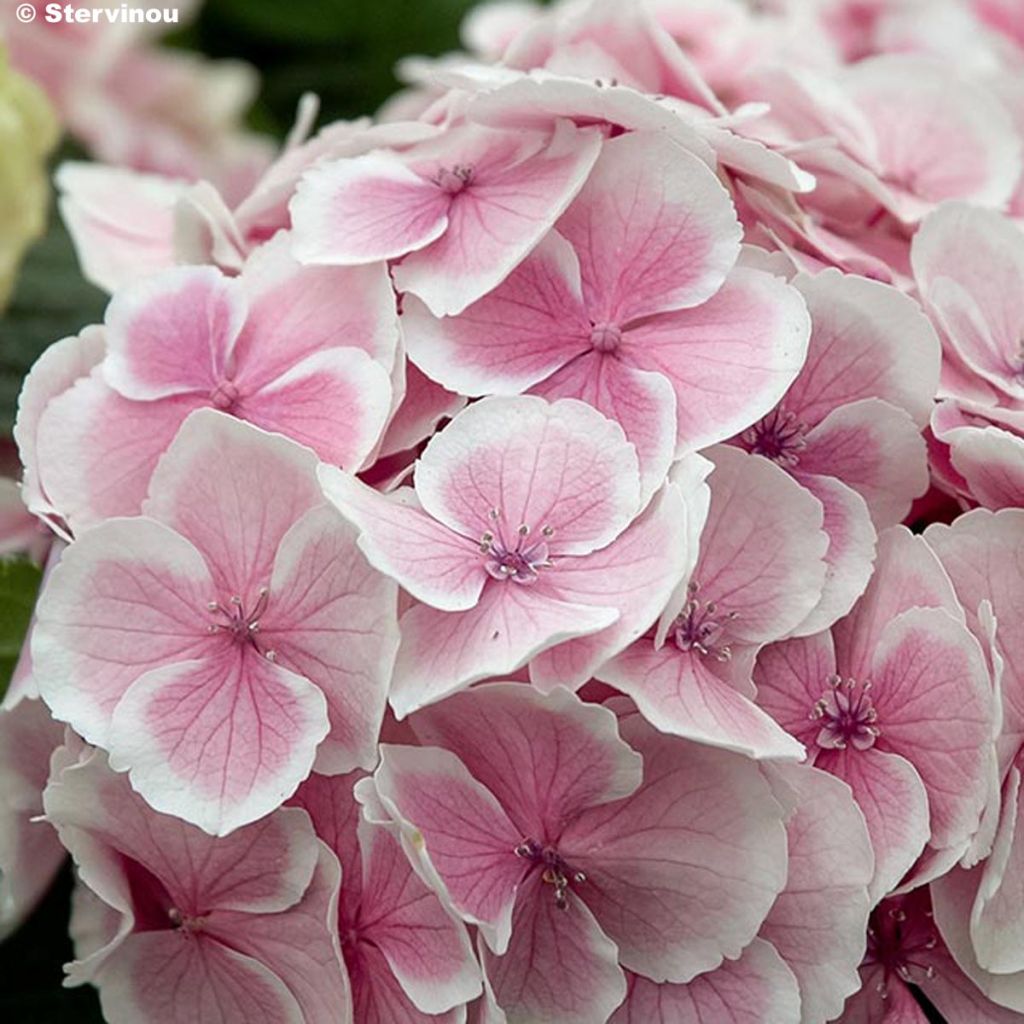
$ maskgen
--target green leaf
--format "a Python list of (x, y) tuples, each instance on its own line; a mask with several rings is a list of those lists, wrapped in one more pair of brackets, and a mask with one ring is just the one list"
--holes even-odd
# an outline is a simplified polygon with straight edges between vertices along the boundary
[(41, 581), (41, 569), (26, 559), (0, 560), (0, 697), (5, 692), (19, 655), (29, 624)]

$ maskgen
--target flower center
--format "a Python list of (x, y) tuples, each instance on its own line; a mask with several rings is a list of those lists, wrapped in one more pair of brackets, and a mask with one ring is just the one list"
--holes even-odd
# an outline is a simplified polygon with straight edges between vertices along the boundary
[(852, 679), (843, 680), (839, 675), (833, 675), (827, 680), (829, 689), (815, 704), (810, 717), (821, 722), (821, 727), (815, 740), (822, 749), (845, 749), (849, 744), (860, 751), (872, 747), (881, 730), (875, 725), (877, 713), (873, 706), (870, 695), (871, 683), (859, 684)]
[(218, 601), (209, 601), (206, 607), (208, 612), (213, 613), (214, 621), (208, 625), (207, 630), (210, 634), (225, 633), (239, 646), (249, 645), (270, 661), (276, 661), (276, 653), (272, 650), (264, 650), (259, 642), (260, 619), (265, 612), (269, 601), (269, 589), (265, 586), (259, 589), (256, 601), (250, 609), (246, 608), (241, 597), (237, 595), (231, 596), (226, 604)]
[(675, 645), (684, 652), (695, 651), (703, 656), (711, 656), (724, 663), (731, 658), (731, 648), (722, 642), (727, 626), (738, 616), (735, 611), (722, 613), (715, 601), (703, 602), (697, 599), (699, 584), (693, 580), (688, 584), (689, 600), (673, 624), (672, 633)]
[(621, 343), (623, 335), (621, 328), (616, 323), (602, 322), (593, 325), (591, 330), (590, 341), (592, 348), (597, 351), (607, 353), (615, 352)]
[(538, 569), (553, 566), (549, 553), (548, 541), (555, 531), (549, 526), (542, 527), (540, 539), (533, 541), (529, 540), (530, 528), (525, 524), (520, 525), (514, 535), (514, 542), (506, 541), (499, 511), (495, 509), (488, 514), (494, 526), (482, 535), (479, 546), (481, 553), (485, 555), (484, 567), (491, 577), (498, 580), (510, 580), (522, 584), (532, 584), (538, 579)]
[(238, 400), (240, 393), (235, 384), (229, 379), (220, 380), (209, 397), (214, 407), (223, 411), (230, 411)]
[(205, 916), (192, 916), (182, 913), (177, 907), (171, 906), (167, 912), (167, 916), (171, 923), (174, 930), (189, 933), (194, 933), (203, 930), (206, 924), (206, 920)]
[(474, 173), (472, 166), (457, 164), (450, 167), (440, 167), (432, 180), (441, 190), (451, 195), (455, 195), (459, 193), (471, 183)]
[(914, 983), (914, 971), (918, 972), (918, 978), (932, 979), (936, 972), (928, 954), (938, 945), (938, 937), (934, 927), (931, 911), (922, 908), (912, 909), (909, 915), (898, 901), (886, 900), (871, 913), (867, 933), (867, 948), (862, 962), (864, 966), (880, 965), (884, 970), (884, 976), (876, 988), (883, 999), (888, 996), (888, 986), (893, 974), (905, 982)]
[(796, 414), (777, 408), (743, 433), (740, 438), (743, 445), (750, 453), (761, 455), (780, 465), (792, 467), (799, 463), (799, 454), (806, 446), (805, 434), (807, 429), (805, 424), (797, 420)]
[(514, 850), (516, 856), (528, 860), (542, 869), (542, 882), (553, 886), (555, 902), (559, 909), (566, 910), (568, 905), (566, 895), (571, 884), (583, 884), (586, 880), (586, 875), (581, 871), (574, 871), (560, 855), (555, 847), (540, 843), (532, 838), (525, 838)]

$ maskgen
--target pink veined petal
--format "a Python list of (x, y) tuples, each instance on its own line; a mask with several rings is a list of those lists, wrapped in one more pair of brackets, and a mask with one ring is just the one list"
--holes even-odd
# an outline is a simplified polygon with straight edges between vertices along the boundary
[(142, 1019), (159, 1024), (191, 1024), (199, 1020), (213, 1024), (305, 1024), (300, 1005), (279, 977), (269, 967), (210, 938), (185, 941), (174, 930), (133, 933), (105, 964), (97, 980), (104, 1017), (113, 1024), (132, 1024)]
[(552, 403), (533, 396), (487, 398), (468, 407), (428, 444), (416, 468), (415, 489), (427, 513), (474, 542), (487, 532), (511, 549), (523, 525), (527, 528), (526, 540), (544, 541), (553, 556), (584, 554), (606, 545), (621, 533), (639, 509), (639, 478), (635, 451), (618, 426), (582, 402), (566, 398)]
[(512, 938), (504, 955), (496, 955), (488, 949), (481, 949), (482, 963), (495, 999), (509, 1022), (557, 1021), (561, 1024), (589, 1024), (605, 1020), (626, 994), (625, 976), (616, 961), (616, 946), (603, 932), (584, 902), (570, 898), (564, 910), (559, 908), (539, 869), (523, 881), (512, 920)]
[(398, 645), (397, 612), (397, 587), (392, 580), (374, 571), (357, 549), (355, 530), (332, 509), (322, 505), (306, 514), (285, 535), (276, 556), (266, 609), (259, 621), (259, 642), (262, 650), (273, 650), (277, 663), (311, 680), (326, 697), (330, 732), (317, 751), (317, 770), (334, 774), (359, 766), (369, 769), (376, 763), (376, 743), (386, 703), (387, 689)]
[(414, 1006), (424, 1014), (442, 1014), (475, 998), (481, 993), (480, 972), (465, 927), (442, 906), (437, 897), (413, 871), (397, 837), (389, 828), (363, 821), (359, 825), (363, 867), (360, 927), (364, 939), (383, 955), (389, 968)]
[(638, 323), (625, 332), (621, 351), (623, 360), (636, 368), (660, 372), (671, 381), (677, 397), (677, 449), (696, 450), (732, 436), (753, 423), (778, 403), (804, 363), (811, 324), (802, 297), (789, 285), (761, 271), (740, 267), (732, 269), (721, 288), (702, 305), (655, 316)]
[(481, 685), (416, 713), (410, 722), (421, 743), (443, 747), (456, 754), (473, 777), (493, 794), (523, 836), (543, 841), (554, 837), (562, 825), (589, 806), (626, 797), (640, 785), (642, 773), (641, 759), (619, 736), (615, 718), (606, 708), (585, 703), (561, 687), (545, 697), (521, 683)]
[(135, 681), (118, 704), (111, 719), (110, 744), (112, 762), (117, 770), (129, 770), (133, 787), (157, 810), (184, 818), (213, 835), (223, 835), (270, 812), (290, 796), (312, 768), (317, 746), (329, 730), (324, 694), (309, 681), (249, 650), (155, 668)]
[(984, 510), (974, 510), (959, 518), (953, 526), (933, 525), (926, 531), (925, 538), (931, 549), (936, 552), (953, 581), (958, 596), (967, 614), (967, 622), (975, 636), (984, 641), (986, 630), (977, 613), (981, 601), (990, 601), (996, 622), (995, 647), (1005, 663), (1002, 685), (1003, 725), (998, 744), (1001, 775), (1005, 773), (1024, 740), (1024, 592), (1019, 583), (1024, 568), (1024, 511), (1007, 510), (994, 514)]
[[(900, 979), (895, 980), (887, 979), (885, 969), (876, 964), (862, 970), (862, 987), (847, 1000), (842, 1018), (843, 1024), (929, 1024), (928, 1018), (906, 984)], [(880, 986), (885, 990), (885, 999), (881, 996)]]
[(875, 559), (877, 536), (867, 504), (855, 490), (834, 477), (796, 471), (793, 476), (821, 502), (824, 512), (823, 528), (829, 539), (829, 545), (824, 557), (827, 567), (820, 601), (794, 631), (799, 635), (809, 635), (828, 628), (851, 610), (868, 585)]
[(137, 515), (145, 498), (154, 469), (188, 415), (206, 403), (196, 395), (177, 395), (154, 401), (138, 402), (123, 397), (104, 382), (97, 370), (54, 399), (40, 418), (36, 439), (40, 484), (50, 503), (76, 534), (113, 516)]
[(858, 967), (864, 955), (870, 906), (867, 889), (873, 874), (873, 854), (865, 821), (847, 786), (828, 774), (811, 767), (777, 765), (770, 769), (795, 794), (796, 806), (786, 825), (788, 841), (788, 870), (786, 886), (766, 917), (759, 936), (772, 944), (799, 982), (802, 1021), (830, 1021), (841, 1013), (844, 1000), (859, 988)]
[(335, 1024), (351, 1012), (352, 999), (337, 937), (337, 900), (342, 877), (337, 861), (321, 844), (312, 879), (300, 901), (285, 913), (261, 914), (217, 911), (208, 916), (206, 927), (210, 935), (227, 946), (269, 968), (285, 984), (300, 1006), (305, 1024)]
[(602, 631), (566, 641), (532, 659), (530, 666), (530, 680), (543, 691), (559, 685), (578, 687), (594, 675), (600, 665), (638, 639), (654, 622), (685, 574), (695, 554), (689, 547), (688, 506), (678, 487), (667, 482), (645, 510), (612, 544), (587, 556), (561, 558), (540, 583), (548, 593), (570, 604), (617, 608), (619, 615), (614, 623)]
[(700, 553), (691, 580), (698, 585), (694, 597), (701, 602), (714, 602), (721, 616), (734, 615), (725, 627), (725, 637), (749, 643), (762, 643), (780, 638), (799, 625), (821, 599), (827, 568), (825, 558), (829, 540), (823, 528), (825, 515), (821, 503), (786, 472), (761, 456), (748, 454), (730, 446), (719, 446), (708, 453), (715, 467), (708, 480), (711, 494), (710, 511), (700, 539)]
[(235, 594), (247, 599), (270, 581), (273, 561), (284, 534), (300, 516), (323, 501), (315, 473), (316, 459), (312, 452), (284, 438), (272, 435), (214, 410), (200, 410), (189, 417), (154, 471), (143, 513), (179, 531), (201, 551), (215, 579), (221, 600)]
[(450, 199), (447, 232), (434, 243), (406, 257), (393, 271), (396, 288), (416, 294), (436, 316), (455, 315), (499, 285), (548, 232), (584, 184), (601, 149), (601, 133), (594, 129), (578, 129), (567, 122), (558, 122), (548, 142), (534, 152), (502, 164), (499, 157), (512, 144), (507, 134), (475, 126), (475, 131), (494, 136), (492, 153), (485, 146), (466, 186)]
[(213, 267), (174, 268), (120, 290), (111, 301), (105, 316), (108, 355), (102, 367), (106, 382), (125, 397), (144, 400), (189, 393), (210, 395), (224, 378), (232, 349), (247, 313), (244, 301), (230, 280)]
[(582, 190), (559, 222), (558, 230), (570, 241), (579, 257), (585, 305), (593, 323), (611, 323), (623, 328), (636, 319), (676, 309), (693, 307), (709, 299), (723, 284), (738, 255), (741, 230), (727, 193), (708, 166), (661, 133), (633, 132), (605, 142), (600, 157)]
[(416, 1007), (395, 975), (383, 953), (375, 945), (359, 944), (358, 950), (347, 961), (353, 998), (354, 1019), (362, 1024), (465, 1024), (464, 1008), (460, 1006), (450, 1011), (427, 1015)]
[(637, 369), (595, 350), (577, 357), (532, 388), (531, 392), (551, 400), (574, 398), (584, 401), (621, 426), (627, 438), (635, 447), (641, 474), (641, 500), (645, 503), (665, 479), (676, 449), (676, 395), (669, 380), (659, 373)]
[(770, 943), (756, 938), (744, 949), (738, 960), (724, 961), (718, 968), (694, 978), (689, 984), (656, 983), (637, 974), (627, 973), (629, 989), (626, 999), (609, 1020), (609, 1024), (763, 1024), (766, 1020), (778, 1024), (801, 1024), (801, 1000), (796, 978)]
[(519, 393), (590, 348), (591, 325), (582, 305), (578, 259), (572, 247), (557, 231), (551, 230), (499, 286), (455, 316), (436, 318), (416, 297), (407, 297), (403, 304), (402, 327), (410, 359), (435, 380), (464, 395)]
[(324, 461), (355, 471), (362, 467), (379, 442), (391, 412), (392, 392), (390, 376), (383, 367), (357, 348), (333, 348), (312, 354), (257, 391), (244, 394), (230, 409), (235, 415), (264, 429), (282, 434), (314, 450)]
[(404, 488), (386, 496), (372, 489), (356, 478), (335, 468), (321, 465), (317, 472), (325, 496), (359, 532), (359, 548), (376, 569), (393, 578), (413, 596), (433, 607), (448, 611), (466, 610), (476, 605), (488, 579), (481, 554), (469, 539), (453, 532), (419, 508), (412, 489)]
[(210, 911), (276, 914), (296, 905), (308, 888), (317, 862), (317, 843), (304, 813), (287, 808), (243, 827), (227, 837), (215, 838), (176, 817), (155, 814), (121, 773), (111, 771), (102, 752), (92, 751), (83, 760), (55, 773), (46, 789), (44, 801), (47, 815), (59, 829), (75, 830), (71, 837), (90, 885), (95, 884), (90, 872), (94, 867), (89, 849), (77, 850), (76, 837), (80, 834), (136, 863), (155, 876), (184, 914), (199, 915)]
[(409, 362), (405, 367), (406, 381), (405, 393), (391, 419), (381, 443), (380, 458), (413, 449), (432, 435), (442, 420), (454, 418), (466, 405), (465, 397), (448, 390), (428, 377), (413, 363)]
[(522, 585), (513, 581), (488, 581), (476, 606), (463, 612), (441, 612), (423, 603), (406, 610), (400, 621), (401, 640), (390, 695), (391, 706), (399, 718), (483, 679), (509, 675), (548, 648), (575, 637), (596, 633), (612, 625), (620, 615), (616, 608), (571, 603), (557, 599), (538, 586)]
[(927, 423), (937, 390), (941, 354), (938, 336), (916, 302), (895, 288), (877, 281), (828, 269), (813, 277), (799, 275), (793, 283), (805, 299), (813, 323), (806, 364), (783, 399), (784, 407), (809, 426), (815, 426), (837, 407), (868, 398), (879, 398), (907, 412), (919, 428)]
[(869, 892), (872, 905), (893, 889), (915, 862), (927, 843), (930, 833), (927, 791), (912, 764), (900, 755), (881, 750), (877, 746), (866, 750), (848, 749), (819, 751), (814, 765), (840, 778), (849, 786), (866, 822), (874, 853), (875, 869)]
[(260, 389), (309, 356), (327, 349), (361, 349), (388, 371), (394, 361), (399, 340), (399, 327), (394, 295), (386, 268), (381, 263), (349, 267), (322, 267), (297, 265), (291, 253), (291, 237), (281, 234), (252, 253), (238, 280), (238, 286), (248, 299), (249, 315), (235, 345), (236, 376), (251, 388)]
[(916, 608), (903, 613), (883, 631), (874, 654), (871, 673), (872, 699), (878, 715), (880, 748), (901, 754), (914, 765), (928, 793), (932, 845), (940, 848), (960, 844), (976, 832), (987, 796), (987, 761), (994, 733), (994, 701), (986, 663), (979, 644), (963, 624), (941, 609)]
[(174, 209), (186, 186), (185, 182), (122, 168), (68, 160), (58, 167), (54, 180), (60, 194), (59, 205), (61, 216), (71, 236), (84, 278), (106, 291), (112, 292), (138, 279), (171, 267), (178, 262), (174, 249)]
[(1004, 784), (1003, 810), (991, 857), (985, 864), (971, 923), (971, 939), (980, 965), (992, 973), (1009, 974), (1024, 972), (1024, 889), (1024, 789), (1021, 785), (1021, 770), (1012, 766)]
[(757, 703), (786, 730), (813, 750), (820, 725), (812, 714), (815, 704), (827, 691), (829, 678), (836, 673), (835, 653), (831, 633), (826, 631), (769, 645), (759, 652), (753, 674), (757, 690)]
[(736, 958), (753, 937), (785, 883), (786, 859), (782, 809), (771, 796), (757, 765), (746, 758), (657, 733), (636, 714), (620, 722), (620, 733), (644, 758), (644, 781), (636, 792), (620, 801), (591, 808), (569, 823), (558, 842), (559, 853), (586, 878), (573, 891), (590, 909), (604, 931), (618, 946), (620, 964), (657, 981), (685, 981), (720, 964), (723, 957)]
[(376, 791), (392, 817), (414, 831), (410, 842), (420, 862), (419, 870), (464, 920), (479, 926), (490, 947), (503, 951), (508, 945), (517, 890), (529, 867), (514, 851), (523, 838), (492, 793), (473, 778), (459, 759), (449, 751), (432, 747), (381, 745), (381, 760), (374, 777)]
[(971, 493), (980, 504), (991, 509), (1024, 507), (1024, 438), (996, 427), (956, 429), (950, 433), (950, 456), (953, 466), (964, 478)]
[(875, 571), (867, 588), (850, 614), (836, 624), (833, 629), (838, 674), (864, 682), (871, 678), (872, 660), (883, 632), (890, 622), (909, 609), (917, 607), (941, 608), (962, 622), (964, 614), (958, 602), (948, 575), (924, 539), (897, 525), (879, 534)]
[(449, 226), (450, 196), (437, 184), (412, 171), (396, 156), (385, 153), (373, 153), (314, 166), (301, 178), (290, 206), (296, 256), (302, 263), (343, 265), (364, 264), (397, 257), (428, 245), (443, 234)]
[(596, 670), (597, 677), (632, 698), (641, 714), (657, 729), (686, 739), (757, 758), (802, 759), (805, 748), (753, 702), (711, 672), (698, 653), (679, 651), (671, 641), (658, 651), (646, 637)]
[(869, 398), (837, 408), (806, 436), (807, 446), (799, 454), (801, 472), (833, 476), (859, 492), (867, 503), (876, 526), (880, 529), (897, 524), (907, 515), (914, 499), (926, 491), (929, 483), (926, 448), (919, 429), (906, 412), (879, 399)]
[(32, 634), (32, 657), (42, 696), (58, 719), (73, 723), (73, 728), (90, 742), (103, 746), (108, 743), (111, 714), (125, 692), (139, 676), (164, 664), (198, 657), (210, 648), (208, 601), (212, 598), (213, 581), (198, 551), (186, 540), (160, 524), (146, 519), (111, 520), (96, 527), (65, 551), (38, 603), (36, 624)]

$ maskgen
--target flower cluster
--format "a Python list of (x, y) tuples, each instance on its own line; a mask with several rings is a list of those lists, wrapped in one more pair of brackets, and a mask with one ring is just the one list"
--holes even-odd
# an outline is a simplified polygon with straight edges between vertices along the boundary
[(212, 183), (77, 162), (59, 169), (62, 209), (87, 277), (112, 293), (104, 321), (50, 346), (24, 383), (16, 429), (25, 506), (49, 537), (43, 592), (0, 719), (2, 926), (23, 916), (69, 850), (77, 872), (69, 982), (95, 984), (110, 1024), (605, 1024), (924, 1024), (936, 1010), (951, 1024), (1024, 1022), (1024, 234), (1024, 23), (1015, 5), (991, 0), (571, 0), (548, 7), (493, 2), (465, 22), (466, 53), (402, 65), (408, 87), (374, 119), (312, 128), (312, 100), (280, 153), (246, 193), (229, 195)]

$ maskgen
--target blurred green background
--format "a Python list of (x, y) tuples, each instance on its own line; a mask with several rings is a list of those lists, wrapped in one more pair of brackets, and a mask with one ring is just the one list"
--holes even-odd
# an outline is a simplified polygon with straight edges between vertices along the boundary
[[(391, 70), (398, 59), (409, 54), (439, 54), (458, 47), (458, 24), (472, 0), (207, 0), (196, 22), (169, 39), (168, 44), (200, 51), (211, 57), (245, 59), (259, 70), (264, 85), (250, 117), (252, 128), (280, 137), (289, 129), (300, 94), (309, 90), (321, 95), (321, 122), (371, 113), (398, 87)], [(9, 310), (0, 319), (0, 472), (15, 473), (15, 462), (10, 436), (18, 390), (28, 368), (46, 345), (101, 318), (106, 298), (80, 278), (69, 239), (52, 213), (49, 232), (30, 252)], [(10, 1024), (102, 1024), (98, 1002), (92, 989), (61, 989), (62, 964), (72, 957), (66, 933), (71, 879), (68, 871), (33, 916), (0, 950), (0, 1020)]]

